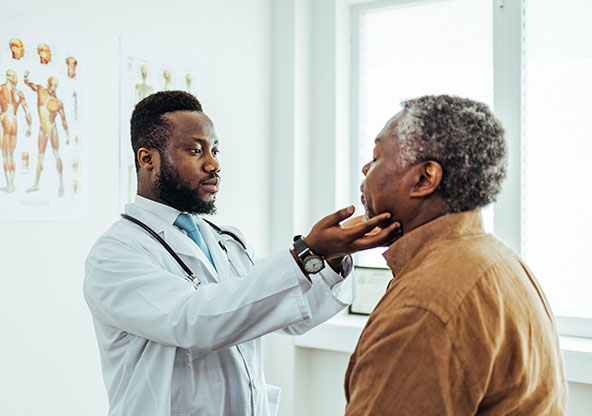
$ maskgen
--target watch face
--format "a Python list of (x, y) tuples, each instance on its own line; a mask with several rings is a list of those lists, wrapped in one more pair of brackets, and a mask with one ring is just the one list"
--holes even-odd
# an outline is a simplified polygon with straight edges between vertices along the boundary
[(309, 273), (316, 273), (323, 269), (324, 267), (324, 261), (321, 257), (313, 256), (308, 258), (307, 258), (304, 263), (304, 269)]

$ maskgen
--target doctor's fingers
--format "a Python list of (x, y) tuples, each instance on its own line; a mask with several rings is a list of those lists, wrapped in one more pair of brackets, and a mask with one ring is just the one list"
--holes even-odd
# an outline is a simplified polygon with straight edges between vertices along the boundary
[(324, 217), (315, 224), (313, 228), (319, 227), (327, 228), (338, 225), (342, 221), (350, 217), (355, 211), (355, 207), (352, 205), (345, 208), (339, 210), (332, 214), (328, 215)]
[(387, 227), (381, 230), (377, 233), (363, 234), (359, 236), (356, 240), (352, 242), (351, 247), (354, 250), (351, 252), (355, 252), (380, 246), (389, 245), (402, 235), (402, 228), (399, 222), (394, 222)]
[[(355, 225), (351, 226), (342, 225), (344, 230), (352, 239), (357, 239), (367, 234), (371, 234), (373, 235), (377, 233), (381, 230), (380, 226), (390, 219), (391, 215), (390, 213), (383, 213), (372, 218), (366, 221), (361, 221)], [(393, 223), (396, 227), (400, 227), (400, 225), (397, 221)], [(352, 221), (347, 221), (346, 224), (347, 224)]]
[(305, 239), (306, 243), (313, 252), (328, 258), (338, 257), (389, 243), (397, 239), (401, 234), (401, 228), (399, 223), (395, 222), (382, 230), (376, 234), (364, 234), (364, 228), (359, 228), (363, 231), (352, 232), (352, 229), (342, 229), (337, 227), (333, 227), (317, 232), (312, 231)]
[[(355, 208), (353, 205), (342, 209), (321, 219), (312, 228), (327, 228), (344, 226), (341, 222), (350, 217), (355, 212)], [(381, 223), (391, 218), (391, 214), (387, 212), (378, 215), (367, 221), (363, 222), (363, 224), (368, 224), (368, 231), (372, 229)], [(347, 226), (352, 231), (362, 230), (363, 226), (359, 227), (357, 226)], [(354, 218), (345, 222), (345, 224), (349, 223), (356, 218)]]

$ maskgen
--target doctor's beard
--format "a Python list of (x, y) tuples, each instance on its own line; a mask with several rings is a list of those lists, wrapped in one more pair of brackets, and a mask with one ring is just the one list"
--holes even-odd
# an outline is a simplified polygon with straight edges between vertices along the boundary
[(205, 201), (200, 198), (196, 189), (191, 188), (189, 184), (181, 178), (178, 172), (170, 162), (166, 158), (162, 158), (160, 171), (154, 182), (154, 190), (159, 198), (180, 211), (195, 214), (213, 214), (216, 212), (215, 203), (215, 198), (210, 201)]

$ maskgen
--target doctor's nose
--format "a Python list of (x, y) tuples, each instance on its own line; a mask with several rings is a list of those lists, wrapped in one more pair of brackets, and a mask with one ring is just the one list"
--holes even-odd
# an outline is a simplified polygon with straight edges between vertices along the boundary
[(219, 163), (211, 154), (208, 160), (204, 165), (204, 170), (208, 173), (212, 173), (212, 172), (216, 173), (220, 172), (220, 167)]

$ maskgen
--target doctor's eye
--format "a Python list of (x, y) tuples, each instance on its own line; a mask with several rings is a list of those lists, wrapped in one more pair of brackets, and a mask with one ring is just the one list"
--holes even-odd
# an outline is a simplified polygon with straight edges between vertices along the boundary
[(198, 144), (194, 147), (190, 149), (191, 152), (195, 154), (199, 154), (202, 153), (202, 146)]

